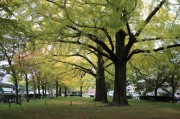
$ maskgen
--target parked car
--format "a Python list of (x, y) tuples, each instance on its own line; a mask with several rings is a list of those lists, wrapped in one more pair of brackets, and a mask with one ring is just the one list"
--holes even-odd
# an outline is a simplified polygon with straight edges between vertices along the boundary
[(175, 94), (175, 100), (174, 98), (175, 102), (180, 102), (180, 96), (179, 96)]
[[(179, 96), (176, 94), (174, 94), (174, 101), (176, 102), (180, 102), (180, 96)], [(171, 102), (172, 100), (172, 94), (163, 93), (165, 94), (161, 94), (161, 96), (165, 96), (170, 98)]]
[(108, 93), (107, 91), (107, 95), (110, 97), (114, 97), (113, 96), (114, 91), (110, 91)]
[(139, 93), (133, 92), (132, 94), (131, 92), (132, 98), (137, 99), (139, 99), (139, 95), (140, 97)]

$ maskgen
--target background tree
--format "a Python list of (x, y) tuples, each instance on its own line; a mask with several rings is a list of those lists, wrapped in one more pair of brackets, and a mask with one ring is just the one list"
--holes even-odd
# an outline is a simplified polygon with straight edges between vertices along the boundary
[(175, 100), (175, 93), (178, 88), (179, 88), (180, 82), (180, 77), (179, 72), (180, 72), (179, 68), (180, 70), (179, 66), (180, 68), (179, 61), (180, 63), (179, 58), (180, 55), (178, 51), (180, 49), (172, 49), (174, 50), (168, 49), (167, 54), (168, 59), (170, 63), (169, 66), (170, 64), (169, 74), (168, 81), (167, 81), (169, 84), (171, 88), (171, 94), (173, 98), (172, 101), (174, 104)]

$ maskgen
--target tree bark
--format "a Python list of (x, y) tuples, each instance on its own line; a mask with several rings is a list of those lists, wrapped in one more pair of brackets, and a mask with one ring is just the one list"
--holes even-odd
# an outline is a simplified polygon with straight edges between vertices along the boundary
[(16, 104), (19, 104), (19, 100), (18, 89), (18, 83), (16, 77), (14, 80), (15, 88), (16, 97), (15, 95), (16, 99)]
[(29, 93), (28, 86), (29, 88), (28, 82), (28, 78), (27, 73), (25, 73), (25, 77), (26, 89), (26, 101), (29, 102)]
[(58, 97), (58, 87), (59, 89), (58, 79), (56, 82), (56, 97)]
[(113, 104), (116, 105), (128, 105), (128, 103), (126, 93), (126, 62), (122, 63), (119, 63), (115, 64), (115, 78), (114, 89)]
[[(98, 59), (97, 66), (98, 64), (97, 70), (96, 85), (96, 90), (95, 97), (94, 101), (100, 101), (106, 103), (108, 102), (107, 97), (107, 92), (105, 79), (104, 68), (104, 64), (103, 57), (99, 52), (98, 55)], [(97, 49), (101, 51), (102, 51), (102, 48), (99, 46), (97, 46)]]
[(33, 77), (33, 82), (34, 94), (34, 101), (36, 98), (36, 84), (34, 79)]
[(157, 101), (157, 93), (158, 87), (156, 86), (154, 91), (155, 101)]
[(38, 85), (38, 99), (42, 98), (41, 97), (40, 90), (40, 79), (37, 79)]
[(172, 86), (172, 101), (174, 104), (175, 100), (175, 86)]
[(174, 96), (175, 92), (174, 79), (174, 74), (172, 74), (171, 82), (172, 90), (172, 103), (176, 102), (175, 101), (175, 94)]
[(59, 96), (62, 96), (62, 87), (59, 87)]
[(16, 104), (19, 104), (19, 100), (18, 89), (18, 82), (15, 69), (14, 68), (11, 63), (12, 63), (11, 60), (8, 60), (8, 63), (11, 68), (12, 74), (13, 79), (15, 87), (15, 94)]
[(45, 95), (45, 90), (44, 83), (42, 83), (42, 96), (44, 99)]
[(45, 92), (43, 93), (45, 93), (45, 97), (47, 97), (47, 84), (45, 84), (44, 87)]
[(82, 97), (82, 92), (83, 94), (82, 89), (82, 84), (80, 87), (80, 97)]
[(115, 105), (122, 105), (120, 106), (125, 105), (123, 106), (128, 105), (128, 103), (126, 93), (126, 72), (127, 58), (127, 54), (128, 54), (126, 50), (125, 42), (125, 38), (126, 34), (123, 30), (119, 30), (116, 34), (116, 53), (117, 59), (116, 59), (113, 61), (115, 66), (115, 77), (114, 90), (114, 94), (112, 104)]
[[(15, 94), (16, 92), (15, 96), (16, 100), (16, 104), (19, 104), (19, 100), (18, 89), (18, 83), (15, 70), (12, 68), (12, 75), (14, 80), (15, 90)], [(11, 66), (11, 65), (10, 64), (10, 66)]]
[(67, 88), (65, 87), (64, 97), (68, 96), (67, 95)]

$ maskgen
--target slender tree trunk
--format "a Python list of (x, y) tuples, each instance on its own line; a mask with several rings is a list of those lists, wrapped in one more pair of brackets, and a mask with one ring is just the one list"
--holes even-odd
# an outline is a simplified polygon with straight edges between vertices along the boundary
[(34, 101), (36, 98), (36, 84), (34, 79), (33, 77), (33, 82), (34, 94)]
[(47, 97), (47, 91), (46, 93), (47, 89), (46, 83), (44, 87), (45, 93), (45, 97)]
[[(97, 101), (106, 102), (104, 103), (108, 102), (107, 97), (107, 91), (105, 79), (104, 68), (104, 64), (103, 57), (99, 52), (98, 54), (98, 58), (97, 67), (98, 65), (97, 70), (96, 84), (96, 88), (95, 97), (94, 101)], [(97, 49), (101, 51), (102, 50), (100, 46), (98, 44)]]
[(172, 103), (176, 102), (175, 101), (175, 94), (174, 96), (175, 92), (174, 79), (174, 74), (172, 74), (171, 82), (172, 90)]
[(58, 87), (59, 89), (58, 79), (56, 82), (56, 97), (58, 97)]
[(15, 88), (16, 97), (15, 95), (16, 99), (16, 104), (19, 104), (19, 100), (18, 89), (18, 83), (16, 77), (14, 80)]
[(156, 86), (154, 90), (155, 101), (157, 101), (157, 93), (158, 87)]
[(28, 86), (29, 88), (28, 83), (28, 78), (27, 73), (25, 73), (25, 77), (26, 89), (26, 101), (29, 102), (29, 93)]
[(59, 96), (62, 96), (62, 92), (60, 91), (62, 91), (62, 87), (59, 87)]
[(128, 54), (126, 50), (125, 42), (125, 38), (126, 34), (123, 30), (121, 30), (116, 33), (116, 54), (117, 58), (114, 60), (115, 70), (115, 74), (114, 91), (114, 95), (112, 104), (119, 105), (128, 105), (128, 103), (126, 93), (126, 72), (127, 58), (126, 60), (127, 56), (126, 55)]
[(44, 99), (45, 95), (45, 91), (44, 84), (42, 84), (42, 96)]
[(15, 96), (16, 100), (16, 104), (19, 104), (19, 100), (18, 91), (18, 80), (17, 79), (15, 70), (11, 63), (11, 60), (8, 60), (8, 63), (11, 68), (13, 78), (15, 87), (15, 94), (16, 92)]
[(172, 86), (172, 101), (174, 104), (175, 100), (175, 86)]
[[(19, 100), (18, 89), (18, 83), (15, 71), (12, 67), (12, 75), (14, 80), (15, 90), (15, 94), (16, 92), (15, 96), (16, 100), (16, 104), (19, 104)], [(10, 66), (11, 66), (11, 65), (10, 64)]]
[(42, 98), (41, 97), (40, 90), (40, 81), (41, 80), (37, 79), (38, 85), (38, 99)]
[(65, 90), (64, 95), (66, 98), (67, 94), (67, 88), (65, 86)]
[(82, 97), (82, 92), (83, 94), (82, 89), (82, 85), (81, 83), (80, 90), (80, 97)]

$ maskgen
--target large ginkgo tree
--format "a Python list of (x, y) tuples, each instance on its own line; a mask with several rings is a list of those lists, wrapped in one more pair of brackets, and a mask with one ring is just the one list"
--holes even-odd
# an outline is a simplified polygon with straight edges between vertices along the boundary
[[(171, 48), (180, 46), (179, 39), (179, 33), (177, 32), (179, 29), (179, 1), (161, 0), (152, 0), (148, 1), (140, 0), (102, 0), (100, 1), (92, 0), (41, 0), (37, 1), (33, 0), (29, 0), (28, 2), (25, 2), (28, 7), (28, 10), (26, 7), (19, 9), (21, 12), (18, 12), (17, 18), (22, 19), (26, 15), (26, 21), (31, 21), (34, 29), (36, 29), (35, 35), (40, 36), (44, 36), (40, 39), (56, 42), (76, 44), (76, 45), (83, 46), (83, 48), (90, 48), (93, 52), (97, 52), (113, 62), (115, 68), (114, 72), (115, 76), (114, 83), (114, 95), (112, 104), (117, 105), (128, 105), (126, 93), (126, 88), (127, 78), (126, 74), (127, 70), (127, 64), (132, 58), (135, 54), (144, 53), (157, 52), (163, 50), (167, 48)], [(163, 45), (154, 45), (157, 43), (161, 43)], [(101, 47), (101, 51), (97, 46)], [(22, 12), (24, 10), (27, 12)]]
[[(134, 0), (129, 1), (115, 0), (106, 0), (102, 1), (88, 0), (87, 1), (75, 0), (56, 1), (46, 0), (50, 3), (48, 8), (54, 8), (56, 5), (56, 13), (52, 13), (47, 14), (47, 17), (51, 17), (55, 21), (61, 24), (59, 35), (56, 40), (60, 42), (68, 43), (72, 43), (82, 45), (92, 49), (97, 52), (106, 57), (112, 61), (115, 67), (114, 94), (113, 100), (113, 104), (124, 105), (128, 105), (126, 94), (126, 74), (127, 68), (126, 70), (127, 63), (135, 54), (142, 53), (156, 52), (162, 50), (166, 48), (170, 48), (180, 46), (179, 42), (176, 41), (179, 37), (179, 34), (173, 34), (172, 31), (176, 31), (173, 27), (175, 24), (177, 29), (179, 27), (178, 23), (179, 19), (177, 14), (174, 12), (178, 12), (177, 6), (173, 6), (170, 2), (166, 0), (152, 1), (147, 2)], [(156, 48), (154, 44), (158, 41), (159, 42), (163, 42), (164, 46), (157, 47)], [(103, 50), (101, 51), (96, 48), (92, 43), (98, 44)], [(171, 10), (172, 6), (175, 8), (173, 12)], [(48, 3), (42, 3), (46, 5)]]

